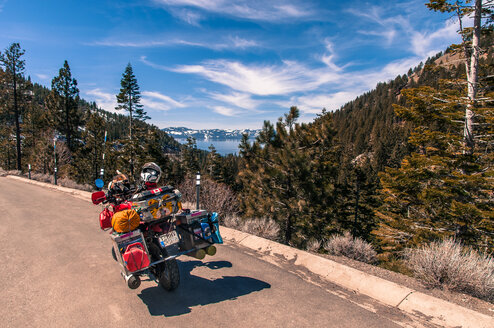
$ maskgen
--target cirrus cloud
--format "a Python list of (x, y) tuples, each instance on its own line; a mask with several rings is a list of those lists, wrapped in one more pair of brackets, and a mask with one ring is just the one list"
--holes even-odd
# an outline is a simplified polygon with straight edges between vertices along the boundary
[[(176, 13), (178, 8), (191, 8), (215, 14), (231, 16), (244, 19), (262, 21), (281, 21), (285, 19), (300, 19), (312, 17), (317, 12), (303, 2), (294, 0), (290, 3), (283, 1), (276, 0), (272, 1), (254, 0), (238, 0), (233, 2), (226, 0), (153, 0), (156, 4), (167, 8), (171, 8), (172, 12)], [(191, 11), (183, 10), (178, 12), (181, 19), (185, 21), (183, 14), (185, 11), (189, 16)], [(192, 21), (197, 25), (197, 20)]]

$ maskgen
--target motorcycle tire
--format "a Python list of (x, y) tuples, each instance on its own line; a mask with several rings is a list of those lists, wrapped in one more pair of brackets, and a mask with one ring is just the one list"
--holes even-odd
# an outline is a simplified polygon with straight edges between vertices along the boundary
[(166, 261), (166, 270), (162, 271), (159, 277), (159, 283), (161, 287), (167, 291), (172, 291), (179, 287), (180, 281), (180, 276), (178, 264), (176, 260), (172, 259), (173, 260)]
[(115, 261), (118, 261), (116, 255), (114, 247), (112, 247), (112, 256)]
[[(167, 291), (172, 291), (179, 287), (180, 281), (180, 276), (178, 264), (176, 260), (172, 259), (157, 265), (153, 268), (152, 272), (156, 277), (160, 286)], [(154, 243), (150, 243), (148, 247), (152, 260), (152, 261), (156, 261), (163, 257), (167, 257), (166, 249), (162, 248), (158, 246)]]

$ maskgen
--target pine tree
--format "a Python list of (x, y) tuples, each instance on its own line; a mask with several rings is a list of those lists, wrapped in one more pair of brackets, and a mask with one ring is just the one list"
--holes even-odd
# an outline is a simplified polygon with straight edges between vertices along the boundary
[(106, 127), (106, 123), (102, 115), (94, 108), (87, 110), (85, 114), (85, 128), (82, 134), (83, 146), (77, 153), (73, 170), (72, 175), (78, 183), (86, 183), (89, 181), (93, 181), (99, 177), (101, 168), (105, 169), (103, 161), (103, 153), (106, 149), (104, 142), (104, 138)]
[(311, 236), (319, 240), (340, 229), (335, 209), (337, 161), (333, 140), (334, 133), (331, 127), (329, 116), (322, 117), (311, 124), (297, 124), (298, 108), (292, 107), (284, 120), (280, 118), (275, 127), (269, 122), (265, 121), (263, 129), (251, 146), (248, 142), (247, 135), (243, 137), (240, 147), (242, 161), (239, 177), (242, 189), (239, 199), (241, 207), (247, 217), (268, 217), (274, 219), (281, 227), (281, 240), (285, 243), (303, 247)]
[(222, 172), (222, 160), (221, 155), (218, 154), (215, 147), (211, 144), (208, 148), (209, 152), (206, 158), (206, 171), (210, 178), (215, 181), (218, 182), (225, 182), (223, 181)]
[(79, 95), (79, 90), (77, 87), (77, 81), (72, 76), (68, 62), (65, 60), (62, 68), (60, 68), (58, 76), (54, 77), (52, 80), (50, 95), (46, 98), (46, 104), (51, 113), (52, 126), (66, 137), (66, 141), (68, 148), (71, 152), (74, 152), (76, 148), (76, 144), (73, 140), (78, 136), (79, 126), (82, 124), (81, 119), (81, 115), (78, 109)]
[[(409, 106), (396, 106), (395, 109), (400, 116), (415, 125), (409, 140), (414, 152), (404, 158), (400, 168), (388, 168), (380, 175), (383, 188), (384, 204), (378, 214), (381, 221), (380, 228), (375, 231), (383, 246), (384, 250), (395, 251), (407, 246), (417, 245), (437, 239), (452, 236), (465, 243), (477, 247), (494, 247), (494, 235), (492, 190), (494, 186), (492, 162), (494, 134), (486, 135), (482, 141), (483, 147), (475, 147), (473, 153), (465, 153), (461, 126), (464, 115), (464, 107), (461, 103), (463, 88), (445, 80), (439, 91), (428, 86), (404, 91)], [(494, 107), (484, 107), (483, 119), (486, 127), (492, 131), (494, 122)]]
[(187, 139), (187, 143), (183, 145), (182, 152), (182, 162), (187, 175), (191, 176), (196, 174), (201, 168), (200, 163), (200, 158), (199, 151), (197, 147), (196, 139), (189, 136)]
[(139, 146), (140, 143), (138, 139), (143, 138), (145, 130), (140, 130), (141, 134), (133, 138), (134, 130), (136, 129), (133, 125), (133, 120), (141, 121), (143, 122), (149, 118), (140, 103), (141, 97), (138, 83), (130, 63), (129, 62), (122, 76), (120, 93), (116, 96), (118, 105), (115, 109), (120, 110), (124, 110), (129, 112), (129, 141), (125, 143), (126, 147), (124, 147), (130, 158), (129, 162), (130, 164), (130, 172), (131, 176), (134, 176), (135, 161)]
[(26, 82), (24, 78), (25, 60), (21, 58), (26, 52), (21, 48), (19, 43), (12, 43), (9, 47), (4, 50), (4, 53), (0, 53), (0, 64), (4, 69), (3, 79), (2, 82), (4, 91), (8, 91), (7, 102), (5, 108), (7, 112), (13, 114), (8, 116), (12, 118), (13, 124), (15, 125), (16, 147), (16, 162), (17, 170), (22, 170), (21, 149), (21, 119), (23, 111), (23, 102), (21, 99), (26, 89)]
[[(464, 123), (464, 152), (471, 153), (474, 151), (475, 142), (474, 119), (477, 102), (477, 95), (479, 87), (478, 83), (479, 59), (481, 51), (480, 44), (482, 25), (481, 21), (483, 14), (487, 19), (487, 24), (492, 23), (494, 4), (490, 1), (486, 1), (483, 7), (483, 0), (474, 0), (474, 5), (469, 5), (471, 0), (462, 1), (460, 0), (451, 1), (443, 0), (431, 0), (426, 5), (431, 10), (443, 12), (455, 12), (459, 21), (460, 28), (459, 32), (462, 38), (463, 43), (459, 46), (455, 46), (455, 48), (461, 48), (465, 62), (468, 102), (465, 108)], [(463, 28), (463, 18), (471, 15), (473, 12), (473, 28)]]
[(140, 102), (141, 99), (139, 87), (137, 80), (133, 72), (132, 66), (129, 62), (122, 76), (120, 93), (116, 96), (118, 105), (115, 109), (120, 110), (124, 110), (129, 112), (129, 139), (132, 139), (133, 129), (133, 118), (143, 121), (149, 119)]

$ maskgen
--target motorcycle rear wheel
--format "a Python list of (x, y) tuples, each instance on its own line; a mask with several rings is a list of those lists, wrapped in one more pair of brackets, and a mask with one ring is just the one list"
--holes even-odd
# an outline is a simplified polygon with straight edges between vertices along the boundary
[[(155, 269), (153, 273), (158, 280), (160, 286), (167, 291), (172, 291), (179, 287), (180, 281), (180, 274), (178, 265), (177, 260), (173, 259), (156, 265)], [(153, 243), (147, 246), (151, 255), (152, 261), (156, 261), (164, 257), (166, 258), (167, 254), (166, 249), (160, 247)]]

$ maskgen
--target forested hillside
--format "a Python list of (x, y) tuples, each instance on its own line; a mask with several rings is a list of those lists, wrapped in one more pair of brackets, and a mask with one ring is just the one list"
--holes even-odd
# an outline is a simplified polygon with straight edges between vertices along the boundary
[[(235, 193), (236, 203), (231, 205), (243, 219), (260, 218), (274, 221), (280, 227), (278, 241), (302, 248), (323, 243), (333, 235), (348, 232), (373, 244), (378, 250), (381, 262), (390, 263), (406, 248), (451, 236), (470, 246), (492, 252), (494, 245), (494, 168), (494, 81), (494, 59), (492, 27), (484, 29), (479, 47), (483, 51), (464, 50), (464, 45), (454, 46), (390, 81), (379, 83), (376, 88), (358, 97), (333, 113), (325, 110), (311, 123), (299, 123), (299, 108), (293, 107), (275, 123), (266, 121), (259, 135), (251, 141), (246, 133), (240, 146), (240, 155), (221, 157), (212, 146), (209, 152), (198, 150), (193, 137), (184, 145), (180, 145), (160, 129), (145, 122), (150, 119), (140, 101), (139, 86), (129, 63), (122, 75), (120, 93), (115, 95), (122, 114), (109, 113), (80, 98), (77, 83), (66, 60), (52, 81), (51, 89), (32, 83), (25, 73), (24, 50), (16, 42), (0, 54), (0, 166), (4, 169), (26, 171), (29, 164), (34, 172), (53, 174), (57, 168), (59, 177), (66, 177), (81, 183), (91, 183), (104, 172), (103, 180), (108, 181), (118, 169), (136, 179), (143, 163), (153, 161), (162, 167), (164, 182), (178, 185), (199, 171), (209, 180)], [(479, 61), (474, 68), (479, 80), (472, 83), (466, 72), (476, 52)], [(467, 37), (465, 44), (473, 42)]]
[[(135, 117), (133, 123), (134, 137), (132, 141), (128, 140), (129, 130), (129, 116), (124, 114), (111, 113), (97, 107), (95, 103), (90, 103), (79, 97), (76, 79), (72, 77), (68, 63), (61, 68), (58, 76), (53, 78), (51, 90), (39, 84), (31, 83), (30, 78), (24, 76), (24, 61), (22, 57), (23, 51), (18, 44), (12, 44), (2, 55), (3, 66), (0, 70), (0, 119), (1, 123), (0, 142), (2, 149), (0, 153), (0, 166), (7, 170), (16, 170), (26, 171), (29, 164), (33, 173), (53, 174), (55, 165), (55, 151), (59, 178), (68, 177), (80, 183), (92, 183), (104, 168), (104, 178), (107, 182), (117, 169), (130, 172), (132, 166), (139, 167), (146, 161), (152, 160), (160, 163), (167, 170), (170, 179), (175, 180), (180, 179), (185, 173), (172, 164), (180, 153), (180, 145), (171, 137), (156, 127), (145, 122), (145, 117)], [(130, 153), (139, 148), (139, 153), (130, 158)], [(107, 158), (103, 163), (103, 152)], [(15, 84), (16, 99), (13, 97)], [(17, 145), (17, 132), (20, 137)]]
[(249, 217), (269, 217), (279, 223), (282, 233), (280, 238), (283, 242), (305, 248), (314, 240), (324, 241), (336, 233), (350, 232), (371, 242), (379, 249), (381, 260), (390, 261), (404, 248), (451, 236), (474, 247), (492, 251), (494, 245), (492, 156), (493, 146), (493, 83), (494, 63), (491, 35), (484, 38), (482, 44), (485, 50), (481, 56), (479, 68), (479, 100), (476, 104), (476, 145), (470, 150), (465, 150), (463, 139), (466, 86), (465, 65), (458, 52), (451, 49), (439, 54), (391, 81), (380, 83), (375, 88), (334, 112), (325, 112), (312, 123), (300, 124), (296, 122), (299, 115), (298, 109), (294, 107), (274, 124), (267, 121), (260, 135), (251, 146), (244, 140), (241, 146), (241, 166), (238, 180), (241, 184), (239, 201), (243, 212)]

